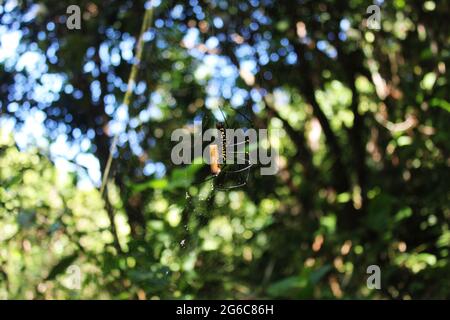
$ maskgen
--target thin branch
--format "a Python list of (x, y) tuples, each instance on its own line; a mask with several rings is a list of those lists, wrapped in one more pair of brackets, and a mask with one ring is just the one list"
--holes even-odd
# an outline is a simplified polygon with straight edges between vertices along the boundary
[[(153, 9), (151, 5), (145, 12), (139, 36), (136, 47), (136, 55), (131, 70), (127, 86), (127, 90), (124, 97), (122, 105), (129, 107), (134, 87), (136, 83), (136, 79), (143, 52), (144, 42), (143, 36), (146, 31), (150, 26), (152, 22), (153, 18)], [(109, 155), (103, 176), (102, 183), (100, 190), (100, 194), (103, 195), (108, 178), (111, 167), (112, 162), (112, 158), (117, 146), (118, 137), (118, 133), (116, 133), (113, 139)]]

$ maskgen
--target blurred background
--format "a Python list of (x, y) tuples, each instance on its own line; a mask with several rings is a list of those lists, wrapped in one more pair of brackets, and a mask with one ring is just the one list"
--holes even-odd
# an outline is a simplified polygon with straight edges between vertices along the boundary
[[(264, 298), (381, 299), (450, 298), (449, 161), (449, 56), (448, 1), (293, 1), (256, 0), (122, 1), (1, 0), (0, 13), (0, 299), (257, 299)], [(223, 108), (230, 126), (244, 125), (237, 109), (252, 121), (245, 126), (280, 130), (278, 174), (265, 176), (252, 169), (246, 187), (222, 191), (211, 188), (210, 182), (198, 183), (200, 170), (193, 166), (175, 166), (170, 159), (172, 130), (191, 127), (195, 120), (220, 119), (219, 106)], [(380, 289), (368, 288), (368, 266), (380, 267)], [(77, 19), (77, 9), (66, 10), (71, 5), (79, 6), (80, 29), (72, 28)], [(104, 179), (104, 193), (99, 192)]]

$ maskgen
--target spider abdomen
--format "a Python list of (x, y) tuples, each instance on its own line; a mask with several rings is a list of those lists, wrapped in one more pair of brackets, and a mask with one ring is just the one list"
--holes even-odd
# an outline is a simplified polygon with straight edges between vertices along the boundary
[(216, 126), (218, 130), (219, 130), (221, 135), (222, 149), (222, 155), (223, 163), (227, 162), (226, 161), (226, 147), (227, 143), (226, 136), (225, 128), (223, 123), (219, 122)]

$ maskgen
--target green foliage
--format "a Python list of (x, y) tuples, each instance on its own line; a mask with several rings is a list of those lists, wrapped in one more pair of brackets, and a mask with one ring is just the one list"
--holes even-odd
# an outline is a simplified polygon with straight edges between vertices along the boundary
[(267, 290), (268, 295), (273, 298), (290, 298), (305, 299), (311, 297), (314, 293), (314, 289), (319, 282), (332, 268), (330, 265), (325, 265), (314, 271), (306, 268), (302, 270), (301, 274), (298, 276), (292, 276), (278, 281), (272, 284)]
[[(144, 21), (151, 24), (144, 34), (141, 60), (133, 59), (147, 1), (78, 1), (83, 13), (82, 30), (68, 30), (64, 25), (67, 1), (7, 1), (1, 2), (0, 61), (0, 296), (12, 299), (151, 299), (372, 298), (376, 299), (449, 298), (450, 250), (449, 89), (450, 51), (447, 26), (449, 6), (445, 1), (384, 1), (381, 5), (381, 31), (367, 29), (366, 1), (304, 1), (299, 5), (292, 1), (162, 1)], [(208, 165), (175, 166), (170, 159), (173, 144), (170, 133), (181, 128), (191, 132), (195, 121), (201, 119), (205, 130), (222, 119), (217, 105), (224, 109), (229, 126), (279, 129), (280, 172), (273, 176), (261, 176), (257, 165), (244, 188), (221, 191), (213, 187), (212, 180), (201, 183), (209, 174)], [(120, 132), (105, 193), (100, 195), (97, 178), (107, 167), (113, 132)], [(367, 289), (367, 267), (380, 265), (382, 290)], [(81, 290), (70, 288), (69, 267), (75, 265), (81, 269)], [(89, 155), (95, 160), (82, 162)], [(251, 119), (251, 124), (236, 109)]]

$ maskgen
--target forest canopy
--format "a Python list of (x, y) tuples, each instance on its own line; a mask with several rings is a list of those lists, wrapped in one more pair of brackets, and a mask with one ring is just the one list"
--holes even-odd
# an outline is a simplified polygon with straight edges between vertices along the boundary
[[(450, 66), (449, 1), (361, 1), (264, 0), (112, 1), (2, 0), (0, 10), (0, 299), (303, 299), (410, 299), (449, 298), (450, 194), (449, 70)], [(190, 131), (200, 121), (203, 129), (218, 127), (277, 131), (277, 141), (270, 142), (277, 153), (277, 174), (263, 175), (259, 166), (213, 177), (206, 164), (177, 165), (171, 160), (174, 130)], [(380, 282), (374, 289), (367, 280), (374, 265), (380, 273)], [(80, 9), (77, 28), (77, 10), (67, 10), (72, 5)]]

